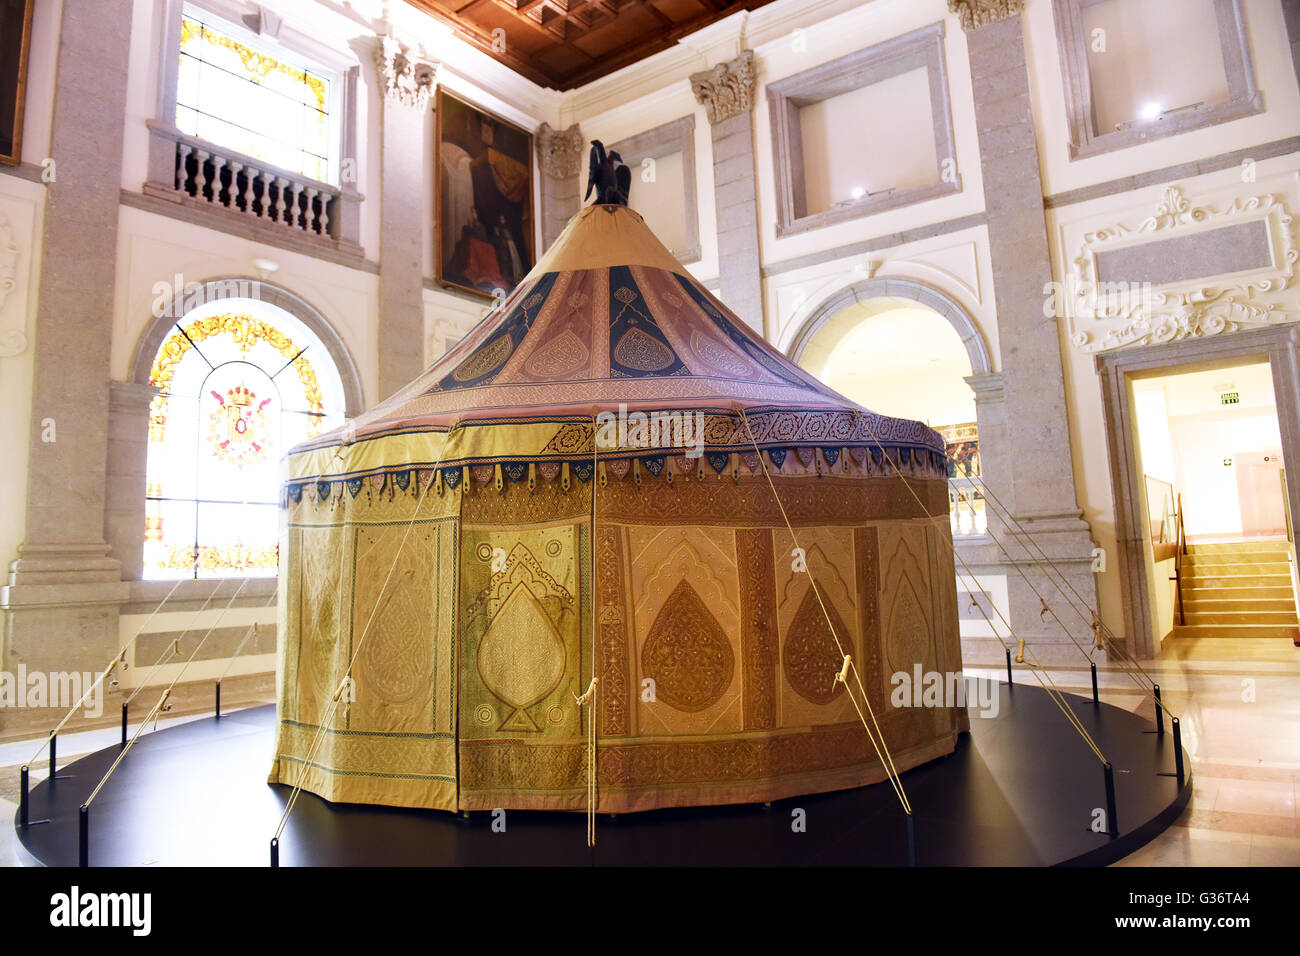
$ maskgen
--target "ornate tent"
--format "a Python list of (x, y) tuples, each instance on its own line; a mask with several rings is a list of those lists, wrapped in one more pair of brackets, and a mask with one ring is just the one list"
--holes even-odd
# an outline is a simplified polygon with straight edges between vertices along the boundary
[(588, 809), (591, 763), (601, 812), (754, 801), (867, 784), (886, 776), (844, 685), (835, 678), (850, 653), (899, 771), (950, 751), (967, 718), (960, 708), (891, 709), (891, 673), (961, 670), (942, 440), (930, 428), (863, 410), (793, 365), (711, 296), (625, 206), (585, 207), (525, 280), (458, 345), (409, 386), (341, 429), (296, 447), (288, 455), (281, 551), (278, 739), (271, 782), (294, 783), (333, 801), (460, 809)]

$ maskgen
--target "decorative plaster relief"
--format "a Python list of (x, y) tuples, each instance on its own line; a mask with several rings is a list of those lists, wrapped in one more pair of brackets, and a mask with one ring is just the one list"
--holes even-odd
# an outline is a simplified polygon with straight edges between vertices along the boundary
[[(1068, 318), (1071, 345), (1082, 351), (1092, 352), (1213, 335), (1300, 319), (1300, 314), (1281, 300), (1278, 293), (1293, 287), (1297, 257), (1291, 214), (1278, 194), (1237, 197), (1221, 211), (1209, 206), (1193, 206), (1179, 186), (1169, 186), (1153, 214), (1134, 228), (1120, 223), (1083, 234), (1079, 255), (1071, 262)], [(1137, 283), (1107, 283), (1098, 279), (1098, 254), (1253, 221), (1266, 226), (1272, 261), (1267, 267), (1226, 275), (1218, 273), (1156, 287)]]
[[(0, 311), (2, 311), (11, 292), (17, 287), (17, 265), (21, 250), (15, 235), (15, 230), (8, 216), (0, 211)], [(22, 329), (7, 328), (0, 330), (0, 357), (8, 357), (20, 354), (27, 348), (28, 342), (26, 334)]]

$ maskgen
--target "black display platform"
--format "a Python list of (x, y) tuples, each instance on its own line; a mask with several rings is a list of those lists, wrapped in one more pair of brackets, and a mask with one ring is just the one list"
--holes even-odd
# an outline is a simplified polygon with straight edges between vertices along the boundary
[[(491, 813), (475, 813), (468, 819), (439, 811), (333, 804), (303, 792), (280, 844), (280, 865), (906, 865), (907, 833), (898, 799), (887, 782), (864, 788), (791, 798), (773, 804), (664, 810), (618, 816), (599, 815), (595, 850), (585, 847), (585, 814), (510, 810), (504, 832), (493, 832)], [(1120, 708), (1070, 696), (1073, 708), (1114, 767), (1119, 837), (1091, 831), (1094, 808), (1106, 806), (1102, 765), (1041, 688), (1002, 684), (996, 718), (971, 717), (972, 729), (953, 754), (909, 771), (901, 778), (914, 811), (917, 865), (1101, 865), (1133, 852), (1174, 821), (1192, 793), (1190, 764), (1181, 790), (1173, 776), (1173, 734), (1156, 735), (1153, 723)], [(191, 865), (268, 866), (270, 842), (290, 789), (266, 784), (273, 744), (274, 708), (267, 706), (191, 722), (142, 736), (88, 814), (91, 866)], [(78, 861), (78, 808), (121, 749), (115, 746), (82, 758), (30, 790), (30, 819), (50, 822), (17, 829), (21, 844), (37, 863), (72, 867)], [(805, 832), (792, 829), (795, 808), (804, 810)]]

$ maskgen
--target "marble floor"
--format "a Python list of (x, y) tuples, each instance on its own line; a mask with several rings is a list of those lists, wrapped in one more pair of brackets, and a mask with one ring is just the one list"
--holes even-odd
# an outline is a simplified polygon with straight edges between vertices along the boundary
[[(1193, 772), (1193, 795), (1184, 813), (1165, 833), (1115, 865), (1124, 866), (1300, 866), (1300, 818), (1296, 815), (1300, 778), (1300, 650), (1284, 639), (1233, 639), (1177, 638), (1168, 640), (1159, 658), (1142, 666), (1160, 686), (1168, 711), (1179, 715)], [(0, 743), (0, 866), (23, 864), (11, 823), (17, 808), (17, 767), (33, 755), (36, 741)], [(1153, 717), (1153, 705), (1138, 678), (1115, 665), (1098, 668), (1102, 700)], [(108, 746), (119, 738), (116, 727), (60, 737), (61, 761)], [(1050, 677), (1061, 689), (1087, 695), (1089, 675), (1083, 668), (1053, 668)], [(1005, 674), (1000, 668), (967, 667), (968, 674), (999, 679)], [(1017, 671), (1017, 681), (1038, 681), (1023, 669)], [(45, 769), (39, 765), (32, 770), (33, 782), (44, 777)], [(160, 721), (160, 727), (205, 715)]]

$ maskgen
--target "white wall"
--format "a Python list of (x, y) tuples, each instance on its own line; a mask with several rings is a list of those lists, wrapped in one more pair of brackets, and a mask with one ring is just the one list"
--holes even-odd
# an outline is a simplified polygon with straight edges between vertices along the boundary
[[(1048, 0), (1030, 0), (1023, 15), (1032, 107), (1035, 120), (1044, 193), (1051, 195), (1152, 170), (1181, 165), (1195, 159), (1213, 157), (1300, 134), (1300, 97), (1280, 5), (1276, 0), (1243, 0), (1244, 16), (1256, 77), (1266, 111), (1249, 117), (1071, 162), (1068, 149), (1070, 135), (1052, 5)], [(1197, 33), (1182, 16), (1167, 16), (1156, 37), (1160, 44), (1193, 61)]]

